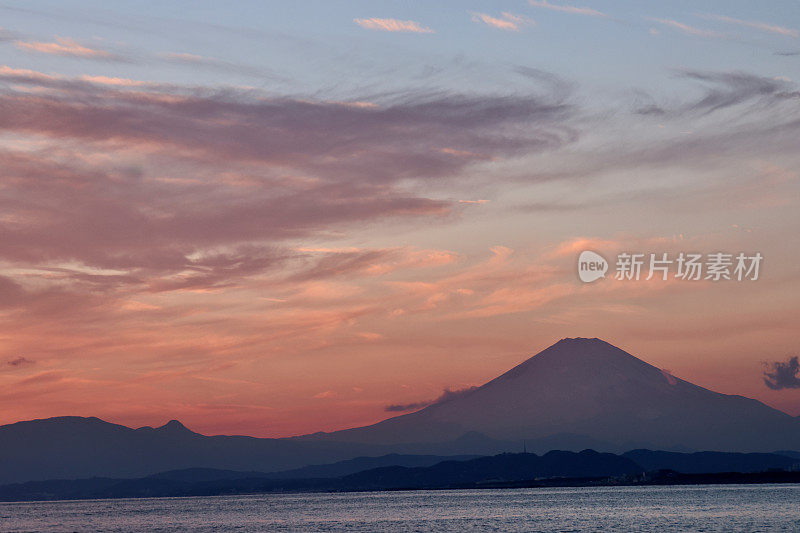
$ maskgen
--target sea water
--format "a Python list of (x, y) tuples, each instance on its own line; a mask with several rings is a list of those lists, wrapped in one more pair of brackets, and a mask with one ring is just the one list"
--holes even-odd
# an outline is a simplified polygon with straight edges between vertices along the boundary
[(676, 532), (681, 531), (800, 531), (800, 485), (707, 485), (703, 486), (662, 486), (415, 491), (338, 493), (268, 494), (237, 496), (0, 503), (0, 528), (4, 531), (411, 531), (616, 531)]

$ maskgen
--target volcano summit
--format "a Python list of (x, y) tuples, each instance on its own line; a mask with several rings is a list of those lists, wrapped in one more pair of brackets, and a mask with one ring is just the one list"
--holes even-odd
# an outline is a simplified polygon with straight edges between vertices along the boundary
[(496, 440), (542, 440), (552, 447), (575, 448), (569, 442), (583, 442), (596, 448), (629, 449), (637, 447), (737, 451), (769, 451), (800, 448), (800, 421), (758, 401), (740, 396), (720, 394), (673, 376), (600, 339), (568, 338), (560, 341), (484, 385), (446, 401), (434, 404), (416, 412), (392, 418), (371, 426), (331, 433), (328, 438), (357, 442), (392, 443), (455, 439), (466, 433), (476, 432)]

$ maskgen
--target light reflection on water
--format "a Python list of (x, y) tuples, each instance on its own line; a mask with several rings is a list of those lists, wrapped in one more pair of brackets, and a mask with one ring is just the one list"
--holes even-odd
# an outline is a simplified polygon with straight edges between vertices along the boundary
[(726, 485), (720, 486), (572, 488), (295, 494), (46, 502), (0, 503), (0, 529), (7, 531), (237, 531), (269, 530), (306, 531), (462, 531), (472, 529), (506, 531), (578, 531), (593, 530), (618, 531), (800, 531), (800, 485)]

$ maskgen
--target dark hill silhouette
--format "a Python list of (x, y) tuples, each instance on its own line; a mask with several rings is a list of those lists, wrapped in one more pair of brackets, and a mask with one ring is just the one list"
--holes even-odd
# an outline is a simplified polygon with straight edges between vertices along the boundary
[(392, 453), (422, 455), (486, 455), (521, 450), (524, 441), (530, 451), (597, 449), (618, 452), (635, 448), (760, 452), (800, 449), (800, 421), (752, 399), (716, 393), (670, 375), (599, 339), (564, 339), (481, 387), (414, 412), (361, 428), (282, 439), (263, 439), (241, 436), (205, 436), (191, 431), (175, 420), (157, 428), (134, 429), (93, 418), (61, 417), (0, 425), (0, 483), (59, 478), (101, 477), (134, 478), (175, 469), (204, 468), (240, 471), (273, 472), (367, 456), (381, 456)]
[(428, 467), (444, 461), (465, 461), (479, 457), (472, 455), (440, 456), (432, 455), (418, 455), (388, 454), (383, 456), (373, 457), (359, 457), (328, 464), (311, 465), (300, 468), (275, 472), (239, 471), (208, 468), (192, 468), (166, 471), (147, 476), (147, 478), (185, 482), (198, 482), (231, 479), (254, 478), (286, 479), (335, 478), (371, 469), (391, 466), (414, 467)]
[(778, 455), (782, 455), (796, 459), (800, 459), (800, 452), (796, 451), (784, 450), (781, 450), (773, 452)]
[(189, 469), (177, 472), (167, 472), (136, 479), (120, 479), (96, 478), (90, 479), (39, 481), (0, 486), (0, 501), (171, 496), (204, 495), (282, 491), (381, 490), (415, 487), (444, 488), (488, 482), (514, 482), (541, 478), (598, 477), (603, 478), (636, 474), (642, 469), (628, 458), (586, 450), (581, 453), (554, 451), (540, 457), (533, 454), (505, 454), (462, 461), (444, 461), (428, 467), (412, 467), (394, 466), (370, 469), (349, 475), (332, 478), (276, 479), (254, 472), (236, 472), (207, 469)]
[(648, 471), (663, 470), (673, 470), (684, 474), (703, 473), (738, 472), (744, 473), (753, 472), (761, 472), (773, 469), (788, 470), (800, 465), (800, 459), (777, 454), (759, 453), (735, 453), (713, 452), (677, 453), (672, 452), (645, 450), (640, 450), (627, 451), (623, 456), (632, 460)]
[[(0, 483), (91, 477), (138, 478), (165, 471), (195, 468), (241, 471), (272, 472), (298, 468), (311, 464), (323, 464), (367, 456), (378, 457), (399, 451), (407, 454), (394, 457), (398, 462), (393, 464), (391, 456), (386, 462), (363, 467), (394, 464), (416, 465), (408, 453), (433, 454), (437, 456), (421, 460), (420, 464), (432, 464), (447, 456), (456, 454), (483, 455), (509, 449), (509, 444), (483, 439), (431, 445), (423, 443), (395, 447), (378, 445), (329, 442), (305, 442), (294, 439), (267, 439), (242, 436), (206, 436), (190, 431), (176, 420), (157, 428), (146, 427), (134, 429), (93, 418), (73, 417), (57, 417), (0, 426)], [(341, 465), (342, 471), (332, 475), (341, 475), (362, 469), (357, 461), (350, 470)]]
[(226, 470), (210, 468), (188, 468), (156, 473), (146, 477), (143, 479), (150, 480), (169, 481), (183, 483), (192, 483), (253, 478), (264, 478), (269, 477), (268, 473), (253, 471), (244, 471)]
[[(585, 450), (579, 453), (564, 451), (552, 451), (540, 456), (527, 453), (498, 455), (458, 461), (448, 460), (424, 467), (393, 466), (368, 469), (342, 476), (332, 477), (278, 478), (268, 473), (235, 471), (197, 468), (164, 472), (138, 479), (116, 479), (102, 478), (38, 481), (0, 486), (0, 501), (171, 496), (190, 496), (269, 492), (378, 490), (542, 486), (568, 486), (653, 483), (662, 484), (800, 482), (800, 472), (796, 471), (797, 459), (770, 454), (748, 454), (705, 452), (688, 454), (643, 450), (636, 450), (620, 455)], [(351, 461), (333, 465), (320, 465), (314, 468), (327, 473), (359, 463)], [(391, 462), (397, 457), (366, 458), (361, 464)], [(426, 459), (405, 457), (410, 463)]]
[(451, 487), (492, 481), (507, 482), (559, 477), (569, 478), (608, 477), (637, 474), (643, 470), (631, 459), (608, 453), (599, 453), (590, 449), (578, 453), (565, 451), (551, 451), (541, 456), (529, 453), (517, 454), (504, 454), (465, 461), (445, 461), (428, 468), (411, 468), (396, 466), (369, 470), (340, 478), (342, 485), (360, 489), (432, 488)]
[(331, 464), (312, 465), (296, 469), (266, 474), (265, 477), (277, 479), (333, 478), (361, 472), (365, 470), (390, 466), (411, 467), (428, 467), (447, 460), (452, 461), (463, 461), (477, 458), (477, 455), (463, 455), (447, 456), (388, 454), (380, 457), (360, 457)]

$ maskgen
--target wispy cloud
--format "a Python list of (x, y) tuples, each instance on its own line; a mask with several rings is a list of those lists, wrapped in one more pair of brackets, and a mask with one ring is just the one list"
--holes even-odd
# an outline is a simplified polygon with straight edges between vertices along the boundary
[(19, 49), (31, 52), (62, 56), (105, 60), (110, 61), (126, 61), (124, 57), (99, 48), (94, 48), (83, 45), (72, 39), (57, 37), (54, 42), (26, 41), (18, 40), (13, 43)]
[(708, 113), (749, 102), (769, 102), (773, 104), (777, 104), (788, 99), (797, 99), (798, 95), (789, 81), (778, 78), (768, 78), (740, 72), (712, 72), (689, 70), (684, 70), (677, 73), (682, 77), (708, 84), (706, 92), (702, 98), (683, 107), (679, 112)]
[(272, 72), (262, 68), (236, 63), (217, 58), (204, 56), (190, 53), (163, 53), (158, 55), (158, 58), (165, 62), (180, 65), (184, 65), (216, 70), (222, 72), (226, 72), (248, 76), (257, 77), (277, 78), (277, 76)]
[(724, 37), (724, 34), (711, 30), (696, 27), (671, 19), (663, 19), (659, 18), (645, 17), (645, 19), (677, 30), (689, 35), (704, 37), (719, 38)]
[(778, 390), (792, 388), (800, 388), (800, 362), (797, 356), (789, 358), (786, 362), (774, 362), (768, 365), (768, 370), (765, 370), (763, 379), (766, 386), (774, 390)]
[(6, 42), (10, 41), (19, 40), (21, 36), (15, 32), (8, 30), (4, 28), (0, 27), (0, 42)]
[(10, 366), (14, 368), (18, 368), (35, 364), (35, 362), (31, 360), (24, 357), (17, 357), (17, 358), (6, 361), (6, 365)]
[[(397, 185), (402, 180), (446, 180), (478, 162), (551, 148), (571, 141), (561, 122), (572, 114), (571, 107), (544, 97), (500, 97), (447, 94), (396, 94), (382, 106), (345, 106), (341, 102), (251, 94), (250, 90), (199, 93), (190, 88), (163, 86), (122, 78), (80, 76), (71, 78), (0, 66), (0, 80), (11, 81), (15, 87), (0, 90), (0, 131), (18, 135), (33, 134), (58, 146), (79, 145), (82, 157), (45, 156), (9, 149), (0, 152), (8, 208), (0, 226), (0, 258), (29, 264), (44, 261), (77, 261), (89, 268), (113, 268), (118, 274), (97, 276), (74, 273), (83, 283), (104, 284), (110, 290), (119, 285), (141, 285), (154, 292), (229, 286), (273, 267), (285, 258), (280, 241), (328, 232), (337, 225), (382, 218), (439, 216), (451, 212), (457, 202), (431, 199), (411, 194)], [(310, 276), (315, 278), (328, 273), (381, 266), (383, 270), (452, 260), (451, 256), (430, 256), (425, 252), (406, 256), (397, 251), (382, 255), (338, 256), (325, 259)], [(24, 198), (31, 187), (37, 191), (37, 202), (15, 203), (10, 198)], [(10, 284), (7, 292), (21, 298), (17, 285)], [(54, 202), (65, 207), (56, 212), (47, 207)], [(347, 130), (346, 140), (329, 133)], [(146, 163), (159, 160), (157, 173)], [(108, 158), (131, 164), (106, 164)], [(119, 224), (103, 224), (110, 218)]]
[(164, 90), (175, 87), (170, 85), (154, 82), (98, 75), (83, 75), (75, 77), (70, 77), (54, 74), (47, 74), (27, 69), (17, 69), (2, 65), (0, 69), (0, 79), (17, 81), (25, 85), (36, 83), (40, 88), (51, 88), (61, 90), (85, 90), (90, 91), (99, 86), (136, 87), (145, 87), (155, 90)]
[(461, 389), (445, 389), (441, 395), (435, 399), (419, 401), (406, 404), (393, 404), (385, 406), (384, 410), (387, 412), (402, 412), (421, 409), (430, 405), (445, 403), (454, 399), (464, 396), (477, 389), (479, 387), (473, 386)]
[(428, 33), (435, 33), (432, 29), (422, 25), (418, 22), (410, 20), (404, 20), (380, 18), (357, 18), (353, 21), (360, 26), (367, 29), (392, 32)]
[(413, 402), (405, 404), (390, 404), (385, 406), (384, 409), (387, 412), (399, 412), (414, 411), (426, 407), (432, 403), (431, 400), (423, 400), (425, 401)]
[(129, 87), (154, 87), (159, 85), (152, 82), (115, 77), (83, 75), (78, 79), (94, 84), (99, 84), (112, 86)]
[(490, 15), (482, 13), (472, 13), (472, 20), (478, 23), (482, 23), (498, 29), (509, 31), (519, 31), (523, 26), (535, 24), (533, 20), (527, 17), (506, 12), (502, 12), (500, 17), (494, 17)]
[(552, 4), (545, 0), (529, 0), (529, 4), (534, 7), (542, 8), (571, 14), (596, 17), (606, 17), (609, 16), (605, 13), (595, 9), (587, 7), (579, 7), (566, 4)]
[(458, 260), (458, 255), (452, 252), (435, 250), (415, 250), (403, 248), (393, 248), (389, 249), (375, 249), (336, 251), (324, 251), (316, 253), (312, 250), (304, 250), (311, 256), (322, 255), (310, 268), (298, 272), (288, 278), (293, 282), (297, 282), (355, 275), (366, 276), (385, 275), (396, 270), (440, 266), (452, 263)]
[[(172, 52), (152, 53), (141, 50), (126, 48), (122, 51), (112, 51), (83, 43), (71, 38), (57, 37), (52, 41), (35, 41), (23, 35), (12, 34), (0, 28), (0, 42), (7, 41), (13, 41), (14, 46), (19, 49), (28, 52), (94, 60), (99, 61), (144, 64), (158, 62), (176, 66), (182, 66), (228, 73), (257, 78), (269, 78), (275, 80), (282, 80), (282, 78), (269, 69), (240, 63), (218, 58), (183, 52)], [(113, 78), (104, 77), (109, 80)]]
[(755, 29), (761, 31), (796, 38), (800, 36), (798, 30), (786, 27), (759, 21), (739, 19), (723, 15), (713, 14), (699, 15), (703, 18), (738, 25)]

